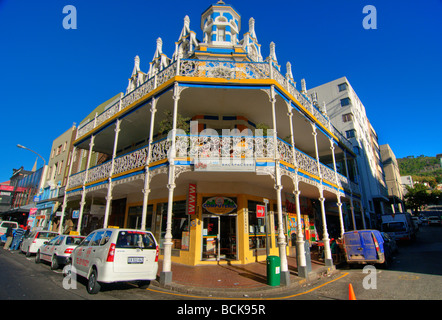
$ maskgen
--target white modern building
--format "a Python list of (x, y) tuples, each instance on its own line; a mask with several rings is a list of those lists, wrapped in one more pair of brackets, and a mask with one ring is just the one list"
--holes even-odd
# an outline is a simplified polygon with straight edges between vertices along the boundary
[(354, 152), (357, 156), (359, 183), (361, 190), (363, 206), (361, 209), (364, 213), (365, 219), (359, 220), (362, 224), (362, 227), (376, 227), (376, 220), (381, 214), (385, 214), (389, 204), (386, 182), (380, 152), (377, 135), (367, 116), (365, 107), (359, 98), (346, 77), (343, 77), (308, 90), (308, 93), (321, 109), (329, 118), (331, 122), (352, 144)]

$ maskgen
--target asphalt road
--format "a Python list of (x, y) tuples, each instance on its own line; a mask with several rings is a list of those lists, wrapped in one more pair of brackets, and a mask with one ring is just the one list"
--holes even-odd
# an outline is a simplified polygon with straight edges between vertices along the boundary
[[(333, 275), (314, 282), (301, 285), (291, 292), (286, 292), (271, 296), (263, 297), (278, 300), (348, 300), (348, 287), (351, 282), (357, 300), (442, 300), (442, 269), (439, 265), (442, 261), (442, 227), (423, 226), (420, 230), (417, 239), (414, 243), (399, 245), (399, 252), (395, 257), (390, 269), (372, 269), (365, 273), (363, 267), (353, 268), (346, 266), (342, 267)], [(63, 289), (63, 277), (61, 270), (51, 271), (49, 265), (43, 263), (35, 264), (34, 257), (26, 258), (23, 254), (5, 251), (0, 247), (0, 300), (39, 300), (43, 299), (58, 300), (198, 300), (198, 297), (182, 295), (170, 292), (161, 292), (141, 289), (132, 284), (125, 283), (108, 285), (97, 295), (88, 295), (85, 288), (85, 281), (80, 278), (77, 289)], [(368, 289), (364, 287), (364, 279), (372, 287)]]
[[(388, 270), (383, 269), (369, 270), (365, 274), (362, 266), (351, 269), (347, 266), (337, 269), (342, 273), (347, 275), (336, 281), (330, 283), (304, 295), (297, 296), (296, 299), (328, 300), (347, 300), (349, 296), (349, 284), (352, 284), (357, 300), (442, 300), (442, 294), (442, 227), (430, 226), (421, 226), (415, 242), (409, 243), (399, 243), (399, 251), (394, 258), (392, 264)], [(366, 278), (366, 287), (375, 286), (376, 288), (364, 289), (364, 277), (377, 275), (374, 283), (370, 278)]]

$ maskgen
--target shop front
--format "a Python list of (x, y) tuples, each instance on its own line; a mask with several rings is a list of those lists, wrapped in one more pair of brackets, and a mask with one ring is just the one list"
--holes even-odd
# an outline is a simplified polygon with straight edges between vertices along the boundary
[[(269, 253), (278, 254), (276, 243), (275, 222), (274, 211), (270, 209), (268, 213), (267, 224), (265, 217), (257, 217), (256, 205), (264, 205), (262, 197), (247, 194), (200, 193), (192, 195), (175, 197), (173, 204), (172, 229), (173, 240), (172, 251), (172, 262), (190, 265), (215, 264), (244, 264), (266, 260), (266, 245), (269, 244)], [(146, 221), (146, 229), (154, 234), (160, 245), (160, 254), (163, 254), (167, 215), (167, 199), (149, 200)], [(128, 203), (126, 210), (125, 227), (133, 228), (138, 227), (142, 216), (142, 203)], [(274, 201), (270, 200), (269, 209), (273, 206)], [(194, 205), (191, 201), (195, 197)]]

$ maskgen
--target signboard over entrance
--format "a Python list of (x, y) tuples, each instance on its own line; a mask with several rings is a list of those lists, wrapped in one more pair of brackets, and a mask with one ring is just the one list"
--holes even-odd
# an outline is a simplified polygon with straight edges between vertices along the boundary
[(237, 208), (236, 204), (232, 199), (224, 197), (214, 197), (207, 199), (202, 205), (202, 207), (210, 213), (222, 215), (223, 214), (227, 214), (233, 211)]

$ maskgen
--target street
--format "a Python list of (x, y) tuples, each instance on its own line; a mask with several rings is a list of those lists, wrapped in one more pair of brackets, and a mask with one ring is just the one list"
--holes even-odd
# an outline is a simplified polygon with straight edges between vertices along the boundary
[[(362, 265), (351, 268), (346, 265), (339, 268), (335, 274), (317, 281), (300, 285), (290, 292), (286, 291), (262, 298), (276, 300), (348, 300), (348, 285), (352, 284), (357, 300), (442, 300), (442, 270), (439, 265), (442, 260), (442, 227), (422, 226), (414, 243), (399, 244), (399, 252), (394, 258), (392, 265), (388, 270), (382, 269), (364, 269)], [(101, 292), (96, 295), (88, 295), (85, 288), (86, 281), (80, 277), (77, 289), (71, 289), (67, 290), (63, 288), (63, 276), (61, 270), (52, 271), (46, 263), (35, 264), (34, 257), (27, 258), (22, 254), (17, 252), (13, 253), (0, 249), (0, 300), (27, 300), (46, 299), (69, 300), (196, 300), (200, 297), (169, 292), (157, 288), (141, 289), (130, 283), (122, 283), (106, 285)], [(364, 277), (366, 283), (370, 284), (372, 288), (364, 289)]]

